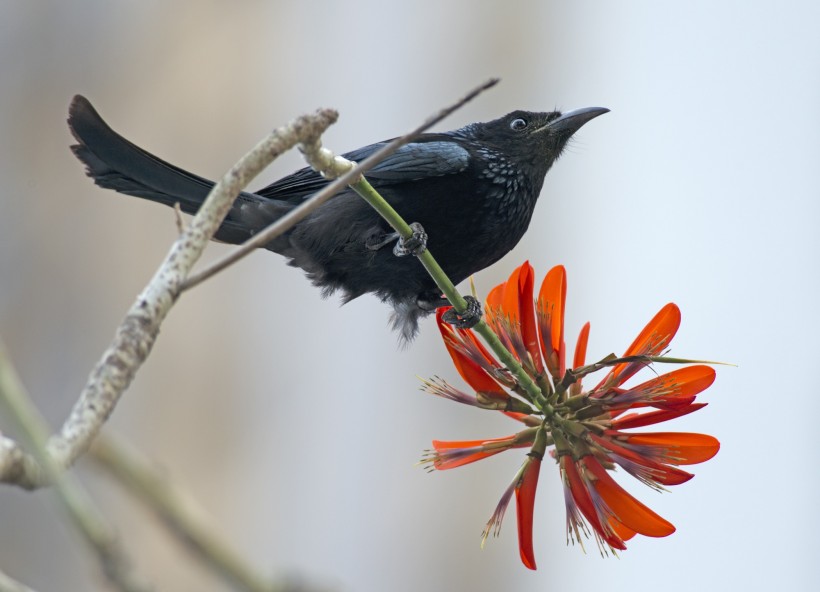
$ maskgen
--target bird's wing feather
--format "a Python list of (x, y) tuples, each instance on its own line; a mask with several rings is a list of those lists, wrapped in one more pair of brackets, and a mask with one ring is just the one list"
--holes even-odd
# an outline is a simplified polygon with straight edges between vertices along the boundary
[[(470, 156), (467, 150), (454, 141), (446, 139), (438, 139), (427, 141), (410, 143), (402, 147), (379, 163), (365, 175), (375, 187), (459, 173), (467, 168)], [(297, 202), (318, 191), (329, 182), (310, 168), (304, 168), (254, 193), (265, 198)], [(388, 142), (382, 142), (358, 149), (343, 155), (347, 159), (357, 162), (364, 160)]]

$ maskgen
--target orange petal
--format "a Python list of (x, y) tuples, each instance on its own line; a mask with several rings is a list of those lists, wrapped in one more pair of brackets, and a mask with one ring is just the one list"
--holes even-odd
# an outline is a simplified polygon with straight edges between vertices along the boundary
[(520, 324), (523, 343), (533, 362), (537, 373), (542, 373), (544, 369), (538, 339), (533, 295), (534, 285), (534, 271), (529, 262), (525, 262), (520, 268), (518, 279), (517, 293)]
[[(673, 303), (667, 303), (646, 326), (625, 353), (623, 357), (638, 355), (656, 355), (668, 347), (679, 327), (681, 319), (680, 309)], [(642, 368), (644, 364), (634, 363), (624, 363), (615, 366), (609, 376), (618, 378), (615, 384), (619, 385)]]
[(496, 286), (490, 291), (485, 300), (485, 307), (489, 315), (498, 314), (508, 317), (517, 322), (519, 317), (518, 292), (519, 277), (521, 273), (522, 268), (529, 267), (529, 263), (526, 262), (514, 270), (506, 281)]
[(666, 402), (677, 399), (685, 400), (690, 399), (710, 386), (714, 382), (716, 374), (713, 368), (702, 364), (678, 369), (650, 380), (630, 389), (626, 392), (643, 391), (647, 393), (656, 393), (660, 395), (659, 400)]
[[(455, 468), (487, 458), (510, 448), (530, 446), (530, 443), (512, 444), (515, 436), (485, 440), (461, 441), (442, 441), (434, 440), (432, 444), (435, 451), (442, 454), (438, 462), (433, 461), (433, 466), (438, 470), (446, 470)], [(507, 447), (501, 446), (489, 449), (482, 448), (493, 443), (510, 443)], [(464, 450), (464, 454), (454, 454), (448, 457), (446, 452)]]
[[(671, 466), (664, 464), (646, 456), (644, 456), (635, 451), (619, 445), (610, 438), (600, 437), (592, 434), (591, 437), (594, 441), (608, 450), (620, 456), (629, 461), (650, 469), (649, 475), (652, 480), (663, 485), (677, 485), (689, 481), (694, 475)], [(629, 470), (625, 466), (625, 470)]]
[[(439, 329), (442, 335), (445, 346), (452, 359), (457, 370), (464, 380), (475, 390), (502, 395), (508, 394), (503, 388), (473, 360), (453, 345), (457, 339), (455, 331), (453, 327), (440, 319), (446, 309), (442, 307), (437, 310), (436, 318)], [(461, 333), (475, 342), (475, 337), (469, 332)], [(481, 351), (487, 356), (486, 350), (480, 346)]]
[[(585, 363), (587, 347), (590, 329), (590, 322), (585, 323), (580, 332), (578, 338), (574, 352), (573, 363), (573, 368), (577, 368), (582, 367)], [(576, 396), (582, 392), (582, 379), (579, 378), (570, 388), (570, 392), (572, 396)]]
[(655, 513), (632, 496), (619, 486), (597, 460), (590, 456), (586, 456), (582, 461), (587, 469), (597, 478), (593, 483), (595, 489), (609, 508), (616, 519), (629, 529), (646, 536), (657, 537), (663, 537), (671, 534), (676, 530), (673, 525)]
[(563, 469), (567, 480), (566, 484), (578, 508), (590, 525), (607, 544), (616, 549), (623, 550), (627, 549), (622, 540), (616, 533), (602, 525), (594, 504), (575, 463), (569, 456), (561, 456), (560, 465)]
[(663, 432), (659, 433), (650, 433), (632, 434), (627, 437), (626, 441), (632, 445), (656, 447), (662, 449), (665, 462), (677, 465), (697, 464), (708, 460), (715, 456), (719, 450), (720, 444), (716, 438), (705, 434), (677, 432)]
[(573, 368), (578, 368), (584, 365), (585, 363), (587, 347), (590, 329), (590, 323), (586, 322), (582, 328), (579, 334), (574, 354), (573, 363)]
[(503, 299), (505, 284), (501, 283), (491, 289), (485, 300), (485, 312), (488, 316), (500, 311), (503, 309)]
[(540, 472), (541, 461), (533, 457), (529, 457), (527, 466), (518, 485), (515, 489), (519, 546), (521, 560), (526, 567), (532, 570), (536, 569), (533, 547), (532, 534), (535, 496)]
[(670, 420), (693, 412), (707, 405), (707, 403), (693, 403), (685, 407), (656, 411), (645, 413), (632, 413), (624, 415), (613, 421), (612, 426), (615, 429), (620, 430), (646, 426)]
[(502, 307), (503, 312), (516, 323), (520, 319), (518, 301), (518, 292), (519, 278), (523, 267), (530, 265), (526, 262), (521, 266), (517, 267), (511, 274), (507, 281), (504, 284)]
[(617, 520), (611, 517), (608, 521), (608, 525), (612, 530), (622, 541), (626, 541), (631, 539), (636, 535), (635, 531), (628, 528), (622, 524)]
[(547, 315), (541, 326), (541, 341), (547, 363), (553, 376), (562, 377), (565, 369), (564, 360), (564, 311), (566, 295), (566, 272), (564, 267), (560, 265), (550, 269), (540, 287), (537, 307)]

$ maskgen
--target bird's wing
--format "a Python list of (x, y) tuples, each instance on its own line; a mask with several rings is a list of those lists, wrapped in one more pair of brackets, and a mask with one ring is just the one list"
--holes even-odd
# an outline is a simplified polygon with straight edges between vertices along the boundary
[[(470, 156), (468, 151), (459, 144), (443, 135), (431, 135), (427, 139), (406, 144), (380, 162), (365, 175), (375, 187), (459, 173), (467, 168)], [(324, 187), (329, 182), (310, 168), (304, 168), (254, 193), (265, 198), (289, 201), (296, 203)], [(343, 155), (347, 159), (357, 162), (364, 160), (386, 144), (386, 141), (358, 149)]]

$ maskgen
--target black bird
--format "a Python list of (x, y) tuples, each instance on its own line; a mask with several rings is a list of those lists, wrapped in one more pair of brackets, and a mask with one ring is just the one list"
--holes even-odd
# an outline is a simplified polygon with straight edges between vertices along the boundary
[[(609, 110), (595, 107), (565, 113), (516, 111), (486, 123), (473, 123), (455, 131), (423, 134), (374, 167), (366, 178), (407, 221), (419, 223), (429, 236), (428, 247), (455, 284), (497, 261), (518, 243), (528, 226), (546, 174), (573, 134), (587, 122)], [(392, 323), (406, 341), (414, 338), (420, 317), (447, 303), (416, 257), (397, 257), (388, 245), (399, 237), (361, 198), (348, 188), (264, 247), (287, 257), (290, 265), (302, 268), (325, 295), (341, 290), (345, 303), (369, 291), (393, 306)], [(98, 186), (172, 206), (178, 202), (183, 212), (196, 213), (214, 183), (187, 172), (144, 151), (112, 130), (83, 96), (76, 96), (70, 105), (68, 123), (78, 143), (71, 148)], [(242, 192), (216, 234), (214, 239), (234, 244), (243, 242), (321, 189), (328, 181), (307, 167), (254, 192)], [(351, 161), (362, 161), (386, 143), (380, 142), (343, 154)]]

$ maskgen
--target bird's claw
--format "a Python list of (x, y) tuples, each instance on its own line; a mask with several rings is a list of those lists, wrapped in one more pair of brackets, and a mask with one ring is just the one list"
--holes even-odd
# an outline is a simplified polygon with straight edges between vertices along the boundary
[(407, 238), (400, 237), (393, 249), (394, 256), (400, 257), (409, 255), (418, 256), (422, 254), (426, 249), (428, 236), (422, 226), (418, 222), (410, 223), (410, 227), (413, 231), (411, 236)]
[(467, 306), (463, 313), (457, 313), (455, 308), (451, 308), (442, 314), (442, 320), (447, 323), (459, 329), (469, 329), (475, 326), (481, 319), (483, 314), (480, 302), (472, 296), (464, 296)]

